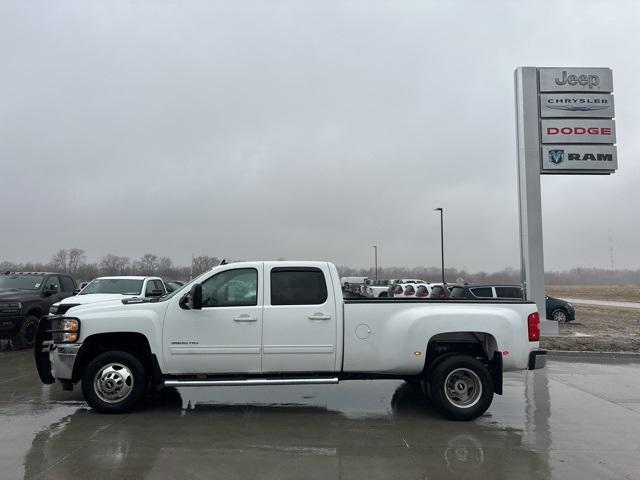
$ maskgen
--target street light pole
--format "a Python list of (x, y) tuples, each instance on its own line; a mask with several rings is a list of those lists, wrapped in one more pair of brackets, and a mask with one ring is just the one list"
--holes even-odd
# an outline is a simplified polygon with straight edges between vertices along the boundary
[(434, 211), (438, 211), (440, 212), (441, 240), (441, 267), (442, 279), (442, 283), (445, 284), (445, 278), (444, 255), (444, 247), (443, 224), (443, 208), (439, 207), (434, 209)]
[(377, 245), (373, 245), (374, 251), (375, 278), (376, 283), (378, 280), (378, 260), (377, 249)]

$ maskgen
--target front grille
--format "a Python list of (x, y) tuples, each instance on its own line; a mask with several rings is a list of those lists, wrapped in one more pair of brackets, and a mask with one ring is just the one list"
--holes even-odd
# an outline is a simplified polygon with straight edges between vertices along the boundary
[(58, 308), (56, 314), (61, 315), (59, 314), (64, 314), (70, 309), (76, 306), (81, 305), (79, 304), (62, 304), (58, 306)]

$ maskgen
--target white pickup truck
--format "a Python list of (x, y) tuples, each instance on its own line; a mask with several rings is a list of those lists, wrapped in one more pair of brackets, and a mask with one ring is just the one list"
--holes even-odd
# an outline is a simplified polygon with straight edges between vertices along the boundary
[(127, 412), (141, 403), (147, 394), (164, 386), (176, 387), (315, 384), (329, 384), (344, 380), (375, 379), (401, 379), (421, 384), (437, 410), (450, 419), (470, 420), (484, 413), (491, 404), (494, 393), (502, 394), (502, 374), (506, 371), (541, 368), (545, 364), (546, 352), (539, 349), (539, 317), (534, 303), (515, 300), (435, 300), (363, 299), (343, 300), (337, 269), (327, 262), (239, 262), (216, 267), (163, 298), (116, 300), (71, 308), (65, 315), (45, 317), (39, 326), (36, 341), (36, 364), (43, 383), (59, 381), (66, 390), (81, 380), (82, 393), (90, 406), (98, 412)]

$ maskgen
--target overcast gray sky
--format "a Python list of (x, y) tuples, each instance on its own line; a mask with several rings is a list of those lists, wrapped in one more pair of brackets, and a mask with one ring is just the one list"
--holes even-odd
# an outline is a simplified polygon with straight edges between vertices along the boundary
[(108, 253), (135, 257), (147, 252), (170, 256), (178, 263), (188, 263), (192, 252), (246, 259), (322, 259), (349, 266), (370, 266), (375, 243), (383, 266), (439, 265), (439, 218), (433, 207), (444, 206), (447, 263), (460, 268), (493, 270), (519, 266), (513, 71), (519, 65), (609, 67), (613, 68), (620, 169), (614, 176), (542, 177), (546, 269), (563, 269), (575, 266), (609, 267), (609, 231), (613, 239), (616, 268), (640, 268), (640, 187), (640, 2), (634, 1), (347, 1), (80, 1), (32, 2), (0, 0), (0, 196), (1, 214), (0, 260), (48, 260), (57, 248), (83, 247), (92, 261)]

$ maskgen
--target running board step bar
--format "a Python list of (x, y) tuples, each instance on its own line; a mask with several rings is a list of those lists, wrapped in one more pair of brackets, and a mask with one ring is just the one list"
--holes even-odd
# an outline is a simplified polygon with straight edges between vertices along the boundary
[(327, 384), (336, 384), (340, 381), (336, 376), (329, 378), (277, 378), (273, 379), (264, 378), (233, 380), (165, 380), (163, 385), (171, 387), (195, 387), (218, 386), (243, 386), (252, 385), (256, 386), (273, 385), (294, 385)]

